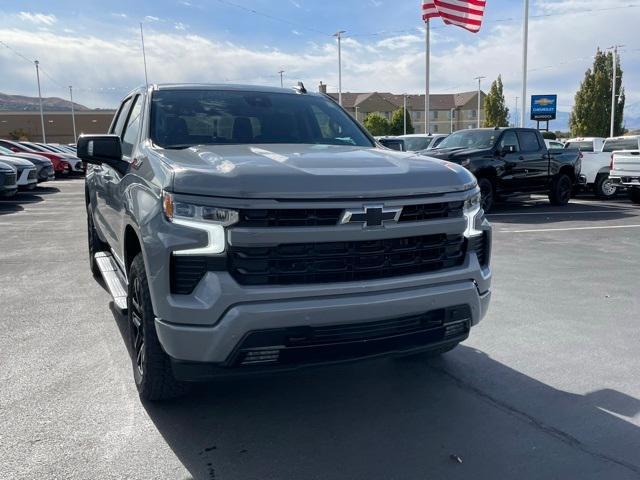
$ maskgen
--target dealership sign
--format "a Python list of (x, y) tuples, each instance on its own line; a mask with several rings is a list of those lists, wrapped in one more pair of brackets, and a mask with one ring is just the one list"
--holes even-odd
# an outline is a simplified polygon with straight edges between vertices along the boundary
[(556, 117), (557, 95), (531, 95), (531, 120), (554, 120)]

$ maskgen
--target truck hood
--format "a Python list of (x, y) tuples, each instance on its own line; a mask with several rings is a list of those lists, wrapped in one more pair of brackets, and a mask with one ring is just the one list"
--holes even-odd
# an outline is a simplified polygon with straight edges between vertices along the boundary
[(428, 155), (431, 157), (453, 161), (458, 161), (468, 156), (472, 156), (476, 157), (484, 155), (490, 155), (492, 151), (491, 149), (479, 149), (475, 148), (473, 149), (460, 147), (458, 148), (440, 148), (428, 151)]
[(173, 191), (177, 193), (228, 197), (281, 199), (290, 198), (374, 198), (400, 196), (410, 196), (468, 190), (475, 185), (475, 178), (463, 168), (449, 162), (411, 154), (383, 149), (348, 146), (283, 144), (197, 146), (182, 150), (154, 150), (173, 170)]

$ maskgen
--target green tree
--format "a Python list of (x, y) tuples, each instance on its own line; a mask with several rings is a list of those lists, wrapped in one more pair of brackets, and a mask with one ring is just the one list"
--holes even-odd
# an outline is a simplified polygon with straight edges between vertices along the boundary
[(394, 112), (391, 119), (390, 124), (389, 134), (394, 135), (400, 135), (404, 134), (404, 124), (403, 113), (405, 117), (406, 115), (407, 134), (414, 134), (414, 128), (412, 124), (410, 116), (408, 111), (404, 112), (404, 108), (400, 108)]
[(498, 75), (498, 77), (491, 85), (490, 91), (485, 97), (484, 102), (485, 116), (484, 127), (499, 127), (508, 126), (509, 110), (506, 106), (503, 90), (503, 85), (501, 75)]
[[(569, 121), (572, 136), (596, 136), (607, 137), (610, 133), (613, 55), (611, 52), (603, 52), (597, 49), (592, 68), (587, 69), (585, 76), (575, 96), (574, 105)], [(623, 113), (625, 101), (625, 94), (622, 79), (623, 72), (617, 60), (616, 65), (616, 91), (619, 95), (616, 100), (614, 123), (614, 135), (620, 135), (624, 133), (623, 118)]]
[(545, 131), (541, 132), (544, 139), (556, 140), (557, 138), (556, 134), (554, 132), (548, 131)]
[(368, 130), (371, 135), (376, 136), (388, 135), (390, 131), (390, 124), (383, 116), (378, 113), (368, 113), (363, 122), (364, 127)]
[(11, 140), (18, 141), (28, 141), (29, 139), (29, 135), (24, 129), (20, 128), (9, 132), (8, 134)]

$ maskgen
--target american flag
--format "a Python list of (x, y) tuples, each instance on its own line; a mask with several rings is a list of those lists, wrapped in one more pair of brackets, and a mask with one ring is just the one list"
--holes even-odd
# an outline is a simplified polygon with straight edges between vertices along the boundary
[(481, 26), (486, 0), (423, 0), (422, 5), (422, 17), (424, 21), (436, 17), (441, 17), (445, 24), (449, 24), (456, 25), (475, 33), (479, 31)]

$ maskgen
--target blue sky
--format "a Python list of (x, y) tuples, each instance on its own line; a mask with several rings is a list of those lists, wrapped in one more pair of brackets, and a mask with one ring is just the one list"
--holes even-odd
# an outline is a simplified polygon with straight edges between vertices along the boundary
[[(385, 91), (419, 93), (423, 90), (423, 39), (419, 1), (389, 0), (275, 0), (243, 0), (73, 1), (1, 1), (0, 6), (0, 40), (28, 58), (38, 58), (44, 70), (42, 94), (64, 96), (67, 85), (74, 84), (76, 100), (89, 106), (109, 107), (130, 88), (144, 81), (139, 44), (138, 22), (144, 22), (150, 81), (199, 81), (279, 84), (278, 70), (283, 69), (289, 84), (301, 79), (314, 90), (321, 79), (332, 89), (337, 88), (336, 44), (330, 33), (346, 29), (343, 45), (343, 91)], [(560, 109), (568, 111), (573, 103), (573, 96), (596, 48), (618, 43), (626, 45), (622, 55), (629, 108), (626, 117), (640, 119), (640, 44), (637, 39), (637, 27), (640, 16), (640, 0), (531, 0), (529, 80), (530, 93), (558, 93)], [(432, 92), (474, 90), (474, 76), (485, 75), (487, 83), (502, 73), (508, 102), (511, 107), (520, 93), (521, 0), (488, 0), (483, 29), (476, 35), (432, 21)], [(0, 92), (34, 95), (33, 67), (14, 52), (0, 45)]]

